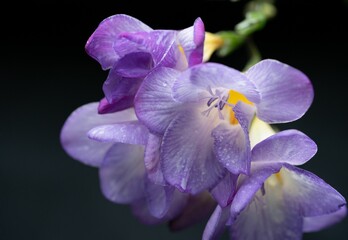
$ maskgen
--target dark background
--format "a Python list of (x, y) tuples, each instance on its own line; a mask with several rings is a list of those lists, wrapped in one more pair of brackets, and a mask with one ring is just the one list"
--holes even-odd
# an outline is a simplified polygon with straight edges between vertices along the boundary
[[(0, 64), (1, 93), (0, 156), (0, 238), (5, 240), (18, 239), (52, 240), (89, 239), (200, 239), (206, 220), (192, 228), (172, 234), (165, 225), (151, 227), (142, 225), (131, 214), (126, 206), (112, 204), (103, 197), (99, 188), (97, 169), (83, 165), (66, 155), (59, 144), (59, 132), (65, 120), (74, 109), (88, 102), (97, 101), (103, 96), (101, 86), (107, 75), (94, 60), (85, 53), (84, 46), (88, 38), (103, 19), (114, 14), (123, 13), (137, 18), (155, 29), (181, 29), (192, 25), (196, 17), (201, 17), (208, 32), (233, 29), (234, 25), (243, 19), (242, 9), (246, 1), (235, 2), (214, 0), (197, 2), (191, 6), (185, 6), (189, 2), (163, 1), (156, 4), (146, 1), (140, 3), (116, 0), (110, 3), (101, 1), (74, 3), (59, 1), (47, 3), (33, 1), (29, 4), (15, 3), (1, 7)], [(305, 116), (296, 122), (280, 125), (280, 129), (297, 128), (310, 136), (318, 145), (319, 150), (315, 157), (303, 167), (318, 175), (348, 198), (347, 117), (347, 93), (346, 89), (348, 69), (347, 59), (348, 5), (343, 1), (320, 1), (285, 0), (275, 2), (279, 13), (262, 31), (255, 33), (254, 38), (264, 58), (274, 58), (300, 69), (312, 80), (315, 91), (314, 103)], [(348, 239), (348, 218), (336, 225), (316, 233), (304, 234), (304, 239)], [(213, 57), (212, 61), (219, 61), (241, 70), (246, 61), (247, 51), (243, 47), (225, 60)]]

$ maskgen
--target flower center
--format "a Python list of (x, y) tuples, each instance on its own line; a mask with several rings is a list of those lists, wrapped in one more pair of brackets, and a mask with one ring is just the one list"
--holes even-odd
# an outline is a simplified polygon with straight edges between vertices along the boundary
[[(234, 125), (239, 123), (237, 119), (233, 110), (233, 107), (240, 101), (252, 105), (254, 104), (248, 100), (244, 95), (236, 91), (232, 90), (223, 90), (215, 89), (215, 93), (209, 86), (208, 90), (211, 95), (211, 96), (207, 102), (208, 109), (202, 112), (203, 115), (207, 116), (210, 114), (211, 110), (215, 108), (216, 109), (218, 110), (219, 117), (221, 120), (225, 120), (224, 115), (225, 115), (229, 116), (229, 120), (230, 124)], [(228, 106), (228, 109), (223, 107)]]

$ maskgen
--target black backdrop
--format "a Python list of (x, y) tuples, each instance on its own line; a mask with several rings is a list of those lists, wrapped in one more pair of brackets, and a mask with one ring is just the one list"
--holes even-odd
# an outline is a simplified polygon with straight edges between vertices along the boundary
[[(103, 2), (103, 1), (72, 3), (62, 1), (42, 3), (33, 0), (30, 4), (14, 3), (1, 7), (1, 47), (0, 51), (1, 107), (1, 118), (0, 217), (0, 238), (5, 240), (16, 239), (55, 240), (86, 239), (200, 239), (205, 221), (192, 228), (176, 233), (170, 232), (165, 225), (149, 227), (141, 224), (133, 217), (126, 206), (112, 204), (102, 196), (99, 187), (97, 169), (83, 165), (67, 156), (59, 144), (59, 132), (66, 118), (75, 108), (86, 103), (99, 100), (102, 96), (101, 86), (107, 75), (84, 51), (85, 42), (101, 20), (113, 14), (122, 13), (132, 15), (155, 29), (179, 29), (189, 27), (197, 17), (202, 17), (207, 31), (214, 32), (231, 28), (243, 18), (242, 11), (245, 1), (234, 2), (213, 0), (196, 2), (191, 6), (185, 6), (189, 2), (163, 1), (156, 4), (148, 1), (141, 2), (123, 1)], [(347, 57), (348, 5), (343, 1), (316, 1), (284, 0), (277, 1), (278, 15), (261, 31), (256, 33), (254, 37), (263, 57), (277, 59), (298, 68), (308, 75), (314, 84), (315, 96), (313, 104), (305, 116), (296, 122), (280, 125), (280, 129), (297, 128), (313, 138), (320, 148), (315, 157), (303, 167), (318, 175), (348, 198), (347, 154), (347, 96), (346, 85), (348, 70)], [(317, 233), (305, 234), (303, 239), (348, 239), (348, 219), (339, 224)], [(220, 61), (239, 69), (245, 64), (246, 50), (241, 48), (226, 59), (213, 58), (212, 61)]]

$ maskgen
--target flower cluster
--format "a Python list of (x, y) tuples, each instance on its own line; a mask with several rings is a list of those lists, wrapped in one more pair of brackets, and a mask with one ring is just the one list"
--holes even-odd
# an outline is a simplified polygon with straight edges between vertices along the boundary
[(294, 67), (273, 59), (261, 60), (244, 72), (219, 63), (209, 62), (209, 57), (218, 46), (211, 38), (216, 36), (205, 32), (203, 21), (197, 17), (192, 26), (181, 30), (154, 30), (139, 20), (125, 14), (117, 14), (102, 21), (85, 45), (88, 54), (100, 63), (101, 67), (109, 73), (103, 85), (104, 98), (97, 102), (92, 102), (78, 108), (67, 119), (61, 131), (61, 142), (64, 149), (71, 157), (85, 164), (98, 168), (102, 192), (106, 198), (115, 203), (130, 205), (136, 218), (147, 224), (169, 223), (172, 229), (182, 229), (203, 218), (209, 218), (202, 239), (218, 239), (227, 228), (234, 239), (301, 239), (303, 232), (317, 231), (336, 223), (346, 216), (346, 202), (343, 196), (317, 176), (298, 167), (312, 158), (318, 150), (315, 142), (302, 132), (292, 129), (276, 132), (270, 124), (295, 121), (304, 115), (312, 103), (314, 94), (312, 84), (306, 75)]

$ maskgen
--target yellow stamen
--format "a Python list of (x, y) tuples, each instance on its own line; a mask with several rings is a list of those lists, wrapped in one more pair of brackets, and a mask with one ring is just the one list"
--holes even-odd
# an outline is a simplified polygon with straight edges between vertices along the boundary
[[(234, 105), (238, 103), (237, 102), (241, 101), (250, 105), (253, 105), (253, 103), (251, 102), (242, 94), (233, 90), (230, 90), (229, 93), (229, 97), (227, 101), (229, 103)], [(230, 111), (230, 123), (233, 125), (235, 125), (239, 123), (236, 117), (235, 118), (235, 114), (231, 107), (230, 109), (229, 107)]]

